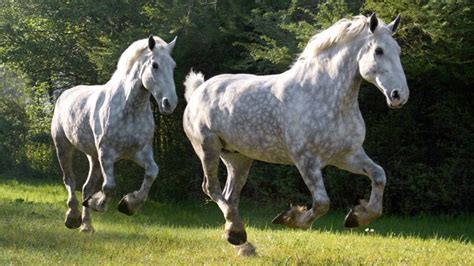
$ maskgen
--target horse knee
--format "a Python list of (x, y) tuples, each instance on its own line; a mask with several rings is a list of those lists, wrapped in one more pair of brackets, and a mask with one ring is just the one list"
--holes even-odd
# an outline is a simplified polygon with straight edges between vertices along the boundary
[(159, 172), (159, 168), (157, 164), (155, 163), (151, 164), (148, 168), (147, 166), (146, 172), (146, 175), (152, 177), (154, 179), (156, 178)]
[(384, 171), (383, 168), (377, 165), (374, 168), (374, 169), (372, 173), (373, 174), (372, 177), (374, 186), (383, 187), (385, 186), (386, 182), (386, 176)]

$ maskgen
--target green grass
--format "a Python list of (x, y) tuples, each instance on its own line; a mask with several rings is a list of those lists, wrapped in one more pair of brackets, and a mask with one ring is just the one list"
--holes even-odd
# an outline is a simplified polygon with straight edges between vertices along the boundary
[(150, 201), (133, 217), (128, 217), (117, 212), (113, 204), (105, 214), (93, 214), (93, 224), (96, 230), (95, 234), (83, 234), (78, 231), (65, 228), (63, 222), (65, 207), (66, 193), (59, 181), (53, 183), (27, 179), (14, 179), (0, 176), (0, 265), (11, 264), (25, 264), (29, 265), (48, 264), (121, 264), (181, 265), (198, 264), (226, 265), (231, 264), (323, 264), (359, 264), (474, 265), (474, 248), (472, 241), (474, 234), (474, 217), (394, 217), (384, 216), (370, 226), (375, 232), (367, 233), (363, 230), (347, 230), (342, 227), (344, 213), (331, 212), (316, 222), (312, 230), (306, 231), (286, 229), (269, 224), (271, 220), (283, 207), (259, 203), (242, 203), (241, 213), (247, 225), (248, 238), (257, 248), (257, 256), (249, 258), (238, 257), (233, 247), (222, 238), (223, 219), (216, 205), (212, 203), (207, 204), (203, 202), (183, 204), (161, 203)]

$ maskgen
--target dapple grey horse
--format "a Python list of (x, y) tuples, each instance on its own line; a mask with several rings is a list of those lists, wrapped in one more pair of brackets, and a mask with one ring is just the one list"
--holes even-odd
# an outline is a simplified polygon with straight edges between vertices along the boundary
[[(116, 161), (122, 159), (132, 160), (145, 169), (145, 177), (140, 189), (123, 197), (118, 206), (119, 211), (131, 215), (147, 198), (150, 188), (156, 177), (159, 169), (153, 159), (152, 142), (155, 126), (150, 103), (150, 94), (157, 101), (159, 112), (167, 114), (172, 113), (178, 103), (173, 76), (175, 63), (171, 56), (171, 52), (175, 44), (176, 38), (168, 44), (158, 37), (150, 36), (149, 38), (136, 41), (127, 48), (119, 59), (116, 70), (111, 79), (104, 85), (89, 86), (81, 85), (65, 91), (57, 100), (52, 121), (51, 132), (57, 152), (57, 156), (63, 173), (63, 180), (69, 195), (67, 200), (68, 210), (66, 214), (65, 225), (69, 228), (78, 228), (85, 233), (94, 231), (91, 222), (89, 208), (101, 212), (105, 211), (116, 184), (114, 179), (113, 166)], [(78, 203), (75, 193), (76, 183), (72, 167), (72, 155), (75, 148), (86, 154), (90, 165), (89, 173), (83, 188), (83, 208), (82, 217), (78, 207)], [(98, 192), (95, 184), (103, 177), (102, 189)]]
[[(204, 172), (203, 190), (220, 207), (226, 221), (225, 232), (227, 240), (234, 245), (241, 245), (239, 254), (248, 255), (255, 253), (254, 247), (248, 242), (244, 226), (238, 214), (239, 195), (245, 183), (253, 160), (282, 164), (295, 165), (312, 195), (313, 204), (310, 210), (296, 206), (276, 217), (273, 222), (296, 228), (309, 228), (315, 219), (327, 212), (330, 201), (324, 185), (321, 169), (327, 165), (333, 165), (351, 172), (368, 176), (373, 183), (369, 202), (363, 200), (346, 216), (345, 223), (347, 227), (365, 226), (381, 215), (383, 193), (386, 180), (384, 170), (367, 156), (362, 147), (365, 136), (365, 125), (358, 104), (359, 87), (363, 78), (373, 84), (385, 95), (389, 107), (400, 108), (408, 101), (409, 91), (400, 60), (400, 48), (392, 36), (400, 21), (399, 16), (387, 26), (373, 14), (369, 17), (361, 16), (341, 20), (312, 38), (298, 59), (288, 71), (277, 75), (260, 76), (245, 74), (219, 75), (204, 82), (203, 74), (191, 71), (185, 82), (186, 90), (185, 94), (188, 104), (184, 113), (183, 126), (188, 138), (201, 161)], [(219, 158), (224, 162), (228, 173), (226, 184), (222, 191), (217, 177)]]

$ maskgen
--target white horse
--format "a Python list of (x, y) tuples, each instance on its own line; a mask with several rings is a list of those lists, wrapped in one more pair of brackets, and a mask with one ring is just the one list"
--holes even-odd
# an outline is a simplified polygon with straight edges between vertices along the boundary
[[(276, 217), (273, 222), (296, 228), (309, 228), (313, 221), (327, 212), (330, 201), (324, 185), (321, 169), (327, 165), (333, 165), (351, 172), (368, 176), (372, 182), (372, 190), (368, 203), (363, 200), (346, 216), (345, 227), (365, 226), (381, 215), (383, 191), (386, 181), (384, 170), (367, 156), (362, 147), (365, 136), (365, 125), (358, 105), (359, 83), (364, 79), (375, 85), (385, 95), (388, 106), (399, 109), (408, 101), (409, 91), (400, 60), (400, 48), (392, 36), (400, 21), (399, 16), (387, 26), (373, 14), (369, 17), (361, 16), (341, 20), (312, 38), (294, 65), (286, 72), (276, 75), (260, 76), (245, 74), (229, 75), (219, 75), (204, 82), (204, 76), (191, 71), (185, 82), (187, 104), (183, 121), (184, 129), (202, 163), (204, 174), (203, 190), (220, 207), (226, 221), (225, 232), (228, 241), (234, 245), (241, 245), (240, 254), (254, 254), (254, 247), (247, 242), (246, 232), (238, 213), (239, 194), (245, 183), (253, 160), (292, 165), (296, 165), (312, 196), (313, 204), (310, 210), (300, 207), (294, 207)], [(227, 167), (227, 179), (223, 192), (217, 177), (219, 157)]]
[[(78, 228), (85, 233), (94, 231), (91, 222), (89, 208), (101, 212), (105, 211), (116, 185), (113, 172), (113, 166), (116, 161), (122, 159), (132, 160), (145, 169), (145, 177), (140, 189), (123, 197), (118, 206), (118, 210), (130, 216), (147, 198), (150, 188), (158, 173), (158, 167), (153, 159), (152, 142), (155, 126), (150, 103), (150, 94), (156, 100), (160, 112), (168, 114), (173, 112), (178, 103), (173, 76), (175, 63), (171, 56), (171, 52), (175, 44), (176, 38), (168, 44), (158, 37), (151, 36), (147, 39), (139, 40), (130, 45), (120, 57), (116, 70), (112, 77), (105, 85), (87, 86), (81, 85), (65, 91), (57, 100), (51, 128), (51, 132), (57, 152), (57, 156), (63, 173), (63, 180), (69, 195), (67, 203), (69, 209), (66, 214), (65, 225), (69, 228)], [(72, 166), (72, 153), (76, 148), (86, 154), (90, 165), (89, 174), (83, 188), (83, 207), (82, 218), (78, 206), (78, 202), (75, 194), (76, 184)], [(99, 192), (95, 184), (103, 177), (102, 188)]]

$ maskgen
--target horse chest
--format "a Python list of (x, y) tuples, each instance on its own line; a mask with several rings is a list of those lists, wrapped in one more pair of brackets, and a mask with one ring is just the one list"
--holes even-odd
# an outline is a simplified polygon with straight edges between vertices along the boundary
[(131, 154), (142, 149), (147, 144), (151, 143), (154, 131), (154, 122), (151, 114), (134, 115), (132, 114), (123, 114), (112, 117), (108, 120), (103, 122), (103, 134), (97, 137), (99, 145), (105, 145), (114, 149), (118, 153), (119, 157), (123, 154)]
[[(365, 137), (365, 128), (363, 120), (359, 112), (355, 111), (351, 111), (343, 114), (335, 111), (328, 111), (324, 112), (316, 112), (312, 113), (308, 112), (307, 115), (293, 116), (288, 120), (285, 133), (285, 139), (288, 147), (290, 147), (290, 152), (293, 156), (310, 151), (312, 153), (317, 154), (323, 159), (328, 159), (342, 152), (361, 146)], [(298, 116), (298, 120), (293, 118)]]

